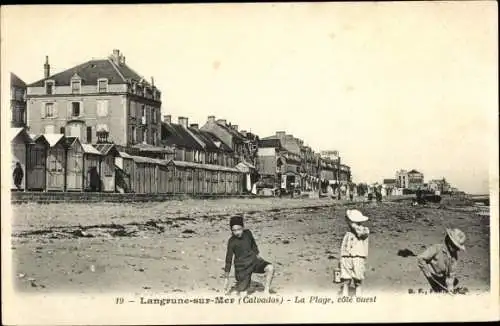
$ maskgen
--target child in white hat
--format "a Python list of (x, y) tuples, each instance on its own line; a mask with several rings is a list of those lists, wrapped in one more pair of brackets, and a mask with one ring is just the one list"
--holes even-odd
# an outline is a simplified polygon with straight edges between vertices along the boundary
[(369, 229), (362, 224), (370, 219), (358, 210), (346, 210), (346, 218), (349, 228), (344, 237), (341, 245), (340, 272), (340, 276), (343, 284), (342, 293), (345, 296), (349, 295), (349, 288), (350, 284), (353, 284), (356, 290), (355, 294), (357, 296), (361, 295), (361, 288), (364, 278), (365, 268), (365, 264), (368, 254), (368, 243)]
[(458, 283), (456, 276), (456, 267), (458, 259), (458, 251), (465, 251), (465, 245), (466, 235), (459, 229), (446, 229), (446, 233), (444, 243), (433, 245), (429, 247), (417, 257), (418, 266), (419, 266), (430, 285), (433, 292), (442, 292), (453, 293)]

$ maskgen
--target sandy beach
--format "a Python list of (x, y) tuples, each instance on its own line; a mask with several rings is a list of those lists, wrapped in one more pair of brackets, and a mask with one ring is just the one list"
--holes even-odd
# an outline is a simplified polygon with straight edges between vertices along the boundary
[[(346, 229), (344, 215), (346, 207), (356, 207), (372, 219), (368, 222), (371, 232), (365, 291), (384, 291), (407, 293), (409, 289), (427, 288), (427, 284), (417, 267), (414, 255), (420, 253), (425, 247), (442, 241), (445, 227), (459, 227), (467, 233), (467, 251), (461, 254), (458, 273), (461, 286), (467, 287), (471, 294), (489, 290), (490, 279), (489, 270), (489, 217), (480, 215), (472, 208), (446, 205), (414, 207), (407, 202), (360, 203), (352, 204), (324, 199), (224, 199), (219, 200), (194, 200), (133, 204), (25, 204), (13, 206), (12, 243), (16, 289), (25, 292), (60, 293), (106, 293), (112, 291), (134, 293), (186, 293), (199, 292), (220, 293), (226, 244), (230, 234), (228, 226), (229, 217), (237, 213), (245, 215), (246, 227), (253, 231), (263, 258), (275, 264), (276, 272), (272, 290), (281, 293), (338, 290), (338, 285), (333, 283), (333, 268), (338, 265), (340, 243)], [(263, 277), (254, 275), (254, 290), (259, 291)]]

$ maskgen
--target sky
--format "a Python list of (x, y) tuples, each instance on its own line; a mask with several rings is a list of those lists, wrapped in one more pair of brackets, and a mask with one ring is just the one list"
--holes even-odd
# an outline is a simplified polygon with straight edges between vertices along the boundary
[(338, 150), (344, 163), (351, 166), (354, 182), (381, 182), (383, 178), (393, 178), (398, 169), (418, 169), (427, 180), (444, 177), (455, 186), (470, 193), (488, 193), (492, 183), (498, 183), (498, 24), (496, 2), (467, 2), (357, 3), (182, 5), (142, 5), (30, 6), (2, 7), (2, 81), (8, 81), (8, 72), (12, 71), (28, 83), (42, 79), (45, 55), (49, 56), (52, 73), (56, 73), (91, 59), (105, 57), (118, 48), (126, 57), (127, 64), (148, 80), (154, 75), (155, 84), (162, 92), (162, 112), (177, 120), (177, 116), (187, 116), (190, 123), (204, 124), (209, 114), (224, 119), (262, 137), (273, 135), (277, 130), (284, 130), (303, 140), (315, 150)]

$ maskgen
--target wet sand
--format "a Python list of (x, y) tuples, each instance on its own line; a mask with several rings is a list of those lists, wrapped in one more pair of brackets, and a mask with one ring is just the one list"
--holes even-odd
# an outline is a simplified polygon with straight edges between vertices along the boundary
[[(14, 213), (12, 245), (15, 273), (15, 285), (18, 290), (28, 292), (51, 292), (92, 293), (122, 291), (130, 293), (182, 293), (199, 292), (220, 293), (226, 245), (229, 236), (228, 219), (236, 212), (244, 214), (247, 228), (253, 232), (263, 258), (273, 263), (276, 271), (272, 289), (279, 293), (339, 290), (338, 285), (333, 283), (333, 268), (338, 265), (340, 243), (346, 229), (344, 218), (346, 204), (324, 199), (225, 199), (206, 201), (193, 200), (135, 204), (27, 204), (13, 206)], [(366, 291), (384, 291), (407, 293), (409, 289), (428, 288), (426, 282), (417, 267), (415, 257), (410, 254), (419, 254), (426, 246), (443, 241), (445, 227), (459, 227), (467, 233), (467, 251), (461, 254), (458, 273), (461, 285), (476, 293), (489, 290), (489, 218), (465, 208), (412, 207), (408, 202), (387, 202), (379, 204), (360, 203), (353, 205), (371, 218), (368, 224), (371, 231), (365, 286)], [(253, 277), (257, 292), (264, 279), (258, 274)], [(411, 256), (401, 257), (397, 252), (404, 249)]]

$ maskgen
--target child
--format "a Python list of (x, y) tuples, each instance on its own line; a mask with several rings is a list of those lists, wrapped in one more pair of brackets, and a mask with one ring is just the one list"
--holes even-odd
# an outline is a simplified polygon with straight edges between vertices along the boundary
[(233, 216), (230, 220), (230, 226), (232, 235), (228, 241), (225, 263), (225, 276), (224, 291), (226, 291), (229, 283), (229, 275), (234, 254), (235, 277), (237, 282), (236, 289), (239, 295), (246, 296), (251, 282), (251, 273), (266, 274), (266, 281), (264, 294), (269, 294), (270, 286), (273, 278), (274, 270), (273, 265), (259, 257), (259, 251), (254, 238), (250, 230), (244, 229), (243, 220), (242, 216)]
[(433, 292), (444, 292), (453, 293), (459, 281), (455, 278), (456, 266), (458, 259), (458, 251), (466, 249), (464, 245), (466, 238), (465, 234), (460, 229), (446, 229), (446, 233), (444, 243), (440, 244), (436, 244), (428, 248), (422, 253), (417, 258), (419, 268), (420, 268), (430, 285)]
[(364, 279), (365, 267), (365, 263), (368, 253), (368, 243), (369, 229), (361, 224), (369, 219), (360, 212), (357, 210), (346, 210), (346, 218), (349, 228), (344, 237), (341, 246), (340, 272), (343, 285), (342, 293), (344, 296), (348, 296), (350, 283), (353, 283), (356, 290), (356, 296), (361, 295), (361, 286)]

